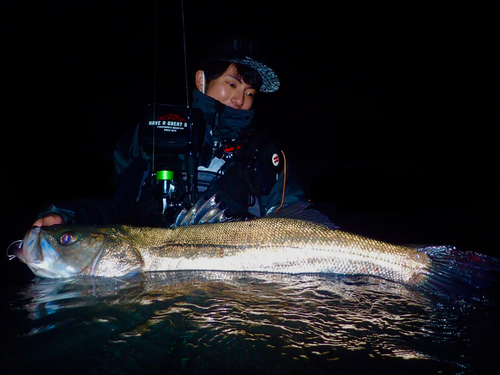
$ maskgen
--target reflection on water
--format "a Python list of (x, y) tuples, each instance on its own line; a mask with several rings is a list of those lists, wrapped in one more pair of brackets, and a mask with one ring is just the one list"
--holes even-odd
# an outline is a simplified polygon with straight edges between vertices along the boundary
[(497, 309), (493, 299), (484, 297), (459, 299), (420, 294), (393, 283), (373, 278), (322, 276), (293, 276), (261, 274), (201, 272), (150, 273), (146, 278), (133, 280), (107, 279), (80, 279), (65, 281), (35, 279), (25, 286), (11, 291), (8, 318), (2, 321), (4, 335), (2, 352), (7, 368), (13, 371), (89, 373), (185, 373), (212, 374), (232, 372), (282, 374), (312, 372), (321, 374), (342, 373), (471, 374), (485, 370), (499, 348), (496, 338), (500, 332)]

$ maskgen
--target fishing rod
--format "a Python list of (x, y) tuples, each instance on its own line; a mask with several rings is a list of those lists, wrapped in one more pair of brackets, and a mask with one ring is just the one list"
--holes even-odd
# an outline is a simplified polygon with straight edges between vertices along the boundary
[[(184, 1), (180, 0), (181, 22), (186, 103), (184, 107), (165, 105), (161, 105), (156, 102), (156, 94), (158, 59), (158, 9), (157, 2), (155, 2), (154, 61), (153, 104), (149, 108), (147, 117), (150, 119), (147, 124), (146, 143), (151, 153), (153, 181), (156, 191), (159, 196), (162, 213), (165, 214), (167, 209), (177, 207), (187, 200), (187, 204), (192, 205), (197, 201), (198, 195), (197, 170), (198, 166), (197, 145), (204, 137), (204, 126), (199, 115), (193, 117), (193, 110), (190, 103), (189, 92), (187, 55), (186, 27)], [(178, 159), (180, 154), (184, 156), (186, 176), (185, 185), (182, 176), (182, 166), (171, 160)], [(196, 119), (197, 127), (195, 132), (193, 125)], [(152, 136), (149, 134), (152, 129)]]
[(189, 201), (193, 204), (196, 202), (198, 193), (197, 188), (197, 167), (198, 161), (194, 151), (192, 125), (192, 113), (189, 98), (188, 72), (187, 59), (187, 52), (186, 33), (184, 9), (184, 1), (181, 0), (181, 8), (182, 28), (184, 60), (185, 86), (187, 115), (188, 150), (186, 162), (187, 182), (188, 185), (187, 190)]

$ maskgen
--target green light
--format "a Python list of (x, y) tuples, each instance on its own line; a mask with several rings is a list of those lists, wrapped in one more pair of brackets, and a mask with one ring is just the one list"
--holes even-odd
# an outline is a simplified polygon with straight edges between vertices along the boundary
[(156, 180), (173, 180), (174, 176), (174, 172), (169, 170), (162, 170), (156, 172)]

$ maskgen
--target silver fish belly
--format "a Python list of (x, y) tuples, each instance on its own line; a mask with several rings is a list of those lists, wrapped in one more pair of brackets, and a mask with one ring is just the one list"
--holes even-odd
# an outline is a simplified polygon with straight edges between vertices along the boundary
[(263, 218), (257, 220), (172, 228), (166, 232), (152, 228), (122, 227), (123, 231), (140, 249), (144, 262), (144, 270), (149, 271), (179, 270), (183, 269), (204, 270), (244, 271), (295, 273), (320, 273), (365, 274), (374, 275), (405, 283), (419, 283), (424, 276), (431, 262), (427, 255), (410, 248), (390, 244), (335, 230), (310, 222), (291, 219)]

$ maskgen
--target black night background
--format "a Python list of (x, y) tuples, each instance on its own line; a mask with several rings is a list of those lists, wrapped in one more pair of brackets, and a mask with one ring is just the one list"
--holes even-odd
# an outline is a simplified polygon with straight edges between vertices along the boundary
[[(438, 243), (500, 256), (498, 195), (500, 153), (497, 146), (498, 108), (498, 63), (496, 59), (498, 3), (491, 1), (468, 2), (464, 1), (372, 2), (357, 1), (315, 2), (256, 1), (248, 2), (184, 2), (189, 92), (193, 89), (194, 73), (206, 48), (230, 35), (244, 35), (259, 41), (264, 48), (267, 62), (282, 79), (279, 92), (262, 96), (258, 105), (261, 119), (281, 143), (309, 198), (345, 230), (398, 243)], [(145, 105), (151, 102), (182, 104), (186, 102), (181, 1), (105, 1), (96, 2), (78, 1), (19, 1), (1, 5), (0, 23), (2, 28), (1, 172), (2, 248), (21, 237), (33, 222), (37, 207), (56, 198), (97, 197), (106, 191), (111, 167), (108, 156), (121, 133), (136, 124)]]

